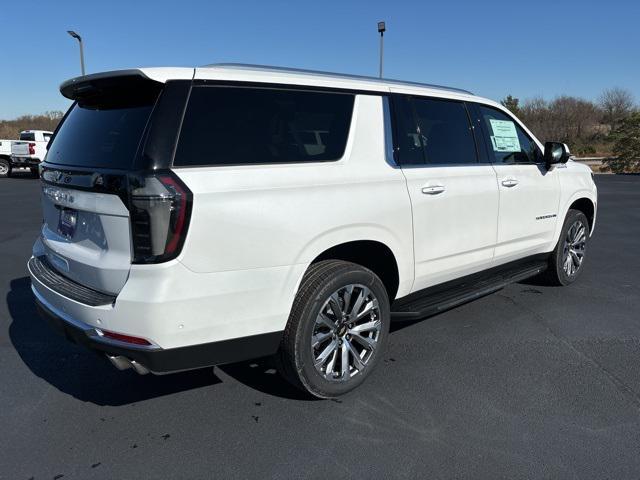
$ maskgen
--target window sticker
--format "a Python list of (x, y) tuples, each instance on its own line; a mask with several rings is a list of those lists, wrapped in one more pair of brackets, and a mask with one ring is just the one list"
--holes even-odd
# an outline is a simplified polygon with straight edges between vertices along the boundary
[(493, 134), (490, 136), (494, 152), (519, 152), (521, 149), (515, 126), (513, 122), (503, 120), (489, 119)]

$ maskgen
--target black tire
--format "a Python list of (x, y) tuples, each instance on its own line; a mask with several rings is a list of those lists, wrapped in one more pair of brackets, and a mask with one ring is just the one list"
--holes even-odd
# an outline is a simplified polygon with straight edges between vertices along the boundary
[[(584, 261), (586, 255), (589, 238), (589, 223), (587, 218), (584, 213), (578, 210), (571, 209), (567, 213), (558, 242), (549, 259), (549, 264), (547, 269), (540, 277), (543, 282), (549, 285), (560, 286), (565, 286), (574, 282), (580, 275), (584, 267)], [(582, 258), (579, 264), (573, 273), (570, 273), (565, 270), (565, 262), (567, 258), (568, 238), (571, 229), (577, 222), (584, 230), (584, 247), (582, 250)], [(571, 260), (574, 266), (576, 261)]]
[(35, 179), (39, 178), (39, 168), (37, 167), (30, 167), (30, 170), (32, 177), (37, 178)]
[(2, 158), (0, 158), (0, 177), (10, 177), (12, 172), (12, 167), (11, 163), (8, 159)]
[[(292, 384), (318, 398), (331, 398), (340, 396), (358, 387), (369, 375), (381, 357), (389, 334), (390, 316), (389, 299), (385, 288), (378, 276), (368, 269), (353, 263), (336, 260), (327, 260), (311, 265), (303, 278), (294, 302), (277, 356), (278, 370)], [(334, 332), (318, 321), (321, 308), (332, 321), (334, 312), (329, 305), (331, 295), (336, 294), (345, 312), (341, 320), (336, 320)], [(375, 338), (375, 349), (364, 348), (358, 339), (363, 337), (348, 329), (364, 325), (375, 323), (380, 330), (363, 333), (368, 337)], [(333, 361), (329, 360), (331, 372), (326, 371), (329, 367), (324, 364), (325, 373), (321, 373), (314, 364), (314, 359), (320, 357), (323, 351), (332, 345), (335, 352)], [(323, 327), (328, 329), (320, 335), (332, 335), (316, 348), (312, 347), (312, 338), (318, 338), (319, 332)], [(376, 304), (372, 301), (377, 299), (377, 307), (355, 323), (348, 318), (354, 318), (365, 309)], [(349, 350), (362, 347), (358, 358), (366, 361), (356, 369), (355, 363), (362, 363)], [(346, 375), (342, 367), (343, 350), (347, 350)], [(334, 364), (342, 370), (341, 378), (334, 377)], [(363, 299), (357, 312), (353, 313), (360, 298)], [(351, 374), (351, 361), (355, 365)]]

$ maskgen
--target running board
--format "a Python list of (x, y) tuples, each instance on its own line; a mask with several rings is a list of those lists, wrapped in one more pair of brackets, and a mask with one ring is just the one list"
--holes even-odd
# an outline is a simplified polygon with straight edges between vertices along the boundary
[(535, 260), (513, 262), (504, 266), (496, 267), (486, 271), (419, 291), (394, 301), (391, 307), (392, 321), (412, 321), (428, 317), (495, 292), (510, 284), (535, 276), (547, 269), (547, 261), (536, 256)]

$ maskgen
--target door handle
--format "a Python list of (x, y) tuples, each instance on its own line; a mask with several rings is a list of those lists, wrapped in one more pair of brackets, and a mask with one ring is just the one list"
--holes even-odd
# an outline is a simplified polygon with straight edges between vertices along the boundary
[(422, 188), (422, 192), (423, 194), (434, 195), (442, 193), (445, 191), (445, 187), (442, 185), (430, 185)]
[(510, 188), (515, 186), (519, 183), (518, 180), (511, 178), (507, 178), (509, 179), (505, 179), (501, 182), (503, 186)]

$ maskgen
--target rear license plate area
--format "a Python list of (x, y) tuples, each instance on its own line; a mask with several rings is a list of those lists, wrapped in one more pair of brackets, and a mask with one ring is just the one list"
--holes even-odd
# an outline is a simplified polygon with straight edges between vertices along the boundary
[(63, 208), (60, 210), (60, 214), (58, 228), (58, 232), (63, 236), (69, 239), (73, 237), (76, 229), (78, 213), (75, 209)]

